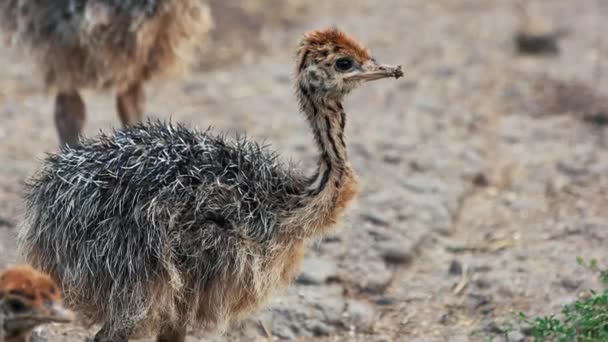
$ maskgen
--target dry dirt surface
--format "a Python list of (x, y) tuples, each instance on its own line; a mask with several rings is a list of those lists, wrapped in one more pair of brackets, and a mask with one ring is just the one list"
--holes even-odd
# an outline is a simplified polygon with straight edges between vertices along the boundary
[[(608, 235), (608, 167), (606, 117), (608, 75), (603, 78), (596, 73), (608, 67), (607, 50), (600, 33), (608, 31), (608, 6), (600, 11), (595, 0), (538, 0), (540, 18), (569, 32), (560, 41), (559, 55), (531, 57), (517, 55), (512, 42), (519, 23), (514, 0), (474, 0), (290, 1), (284, 9), (280, 2), (267, 0), (257, 7), (239, 8), (215, 3), (220, 31), (216, 31), (212, 44), (203, 52), (199, 66), (180, 80), (148, 86), (148, 115), (168, 118), (202, 128), (209, 126), (233, 134), (241, 132), (272, 144), (285, 157), (312, 169), (316, 151), (304, 119), (298, 114), (290, 79), (296, 42), (305, 30), (337, 25), (366, 43), (380, 62), (404, 64), (405, 79), (381, 82), (356, 90), (347, 101), (349, 149), (354, 169), (358, 172), (362, 191), (335, 233), (310, 248), (300, 276), (286, 292), (276, 296), (265, 310), (230, 329), (226, 336), (215, 336), (192, 330), (187, 341), (323, 340), (328, 341), (529, 341), (528, 330), (515, 324), (517, 311), (533, 314), (556, 312), (587, 289), (600, 287), (594, 276), (576, 264), (576, 256), (605, 260)], [(2, 48), (0, 60), (0, 267), (19, 261), (14, 240), (20, 222), (23, 182), (36, 168), (44, 154), (58, 149), (52, 117), (52, 96), (41, 87), (24, 58)], [(88, 135), (118, 126), (110, 94), (88, 92), (84, 95), (89, 106)], [(95, 331), (75, 325), (45, 327), (36, 335), (49, 341), (81, 341)], [(514, 324), (514, 330), (504, 333), (507, 324)]]

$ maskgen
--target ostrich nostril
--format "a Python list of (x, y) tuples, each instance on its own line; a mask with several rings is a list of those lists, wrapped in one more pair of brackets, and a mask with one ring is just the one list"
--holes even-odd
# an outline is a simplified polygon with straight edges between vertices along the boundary
[(396, 69), (394, 73), (394, 77), (397, 79), (404, 76), (404, 71), (403, 73), (402, 67), (400, 64)]

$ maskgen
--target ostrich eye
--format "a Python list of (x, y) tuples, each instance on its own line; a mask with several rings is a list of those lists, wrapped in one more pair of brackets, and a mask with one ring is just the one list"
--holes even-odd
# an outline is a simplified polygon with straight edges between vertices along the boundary
[(56, 287), (52, 286), (49, 288), (49, 292), (52, 296), (53, 295), (57, 294), (58, 291)]
[(20, 313), (25, 311), (27, 307), (26, 306), (22, 301), (15, 299), (11, 299), (7, 301), (6, 305), (9, 310), (14, 313)]
[(354, 64), (353, 60), (350, 58), (344, 57), (336, 60), (335, 65), (336, 69), (339, 71), (344, 72), (348, 71), (352, 69)]

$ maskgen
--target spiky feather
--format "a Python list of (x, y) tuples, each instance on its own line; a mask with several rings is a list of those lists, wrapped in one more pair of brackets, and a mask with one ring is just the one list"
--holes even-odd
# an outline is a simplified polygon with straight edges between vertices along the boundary
[[(80, 147), (49, 155), (40, 173), (30, 181), (27, 199), (28, 221), (20, 237), (29, 260), (61, 281), (68, 302), (79, 308), (94, 322), (111, 317), (118, 324), (141, 322), (152, 324), (165, 316), (172, 317), (181, 309), (179, 303), (195, 303), (220, 279), (241, 279), (242, 290), (263, 293), (269, 291), (271, 285), (263, 276), (272, 265), (261, 263), (271, 259), (279, 234), (279, 216), (294, 207), (294, 195), (304, 187), (304, 178), (285, 167), (278, 161), (276, 155), (255, 143), (242, 138), (231, 141), (207, 132), (197, 132), (178, 125), (151, 121), (129, 129), (119, 130), (110, 135), (101, 134), (97, 139), (85, 139)], [(230, 299), (221, 293), (214, 293), (215, 299), (211, 308), (192, 305), (187, 317), (194, 323), (204, 310), (205, 320), (222, 325), (222, 308), (230, 310)], [(208, 311), (219, 310), (216, 315)]]

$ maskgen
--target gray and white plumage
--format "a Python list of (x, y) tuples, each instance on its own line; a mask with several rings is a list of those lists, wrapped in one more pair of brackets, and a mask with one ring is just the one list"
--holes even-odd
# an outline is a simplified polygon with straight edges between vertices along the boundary
[[(49, 271), (60, 273), (68, 302), (92, 309), (85, 314), (93, 319), (100, 314), (94, 310), (104, 310), (102, 316), (120, 317), (120, 312), (129, 312), (130, 316), (145, 316), (149, 307), (145, 304), (154, 295), (146, 285), (161, 282), (170, 282), (175, 289), (174, 297), (190, 297), (181, 291), (205, 292), (206, 283), (218, 276), (217, 272), (239, 272), (246, 259), (271, 252), (273, 242), (279, 234), (278, 217), (296, 205), (296, 193), (304, 187), (305, 179), (282, 165), (274, 154), (262, 146), (245, 139), (228, 140), (208, 132), (197, 132), (178, 125), (151, 121), (82, 142), (82, 146), (49, 156), (39, 174), (31, 181), (27, 199), (30, 229), (23, 232), (21, 239), (31, 248), (44, 253), (63, 252), (39, 256), (62, 268)], [(110, 304), (102, 300), (115, 298)], [(243, 242), (252, 244), (244, 247)]]

